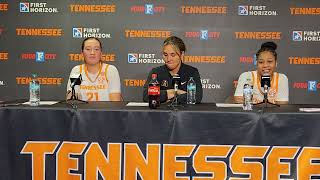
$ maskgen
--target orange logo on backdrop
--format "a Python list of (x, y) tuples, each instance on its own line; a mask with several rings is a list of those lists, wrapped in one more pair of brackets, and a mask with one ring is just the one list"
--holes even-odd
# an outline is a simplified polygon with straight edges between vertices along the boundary
[(18, 36), (62, 36), (62, 29), (48, 28), (16, 28), (16, 32)]
[(191, 56), (188, 55), (184, 56), (184, 58), (183, 62), (196, 63), (221, 63), (219, 64), (225, 63), (225, 57), (227, 56)]
[(291, 15), (320, 15), (320, 8), (299, 8), (291, 7), (290, 10)]
[(235, 32), (235, 35), (236, 39), (265, 39), (280, 40), (281, 38), (281, 32)]
[[(147, 144), (145, 155), (136, 143), (108, 143), (106, 149), (102, 149), (99, 143), (80, 142), (38, 141), (27, 141), (21, 151), (20, 154), (30, 155), (32, 168), (31, 169), (34, 180), (44, 180), (48, 156), (55, 159), (56, 173), (55, 175), (57, 179), (69, 179), (80, 180), (82, 176), (85, 179), (96, 179), (100, 176), (104, 179), (120, 179), (122, 174), (125, 179), (136, 179), (138, 175), (143, 179), (159, 179), (161, 173), (164, 179), (171, 179), (183, 178), (183, 175), (178, 176), (177, 173), (187, 173), (187, 160), (177, 158), (192, 158), (194, 162), (190, 166), (200, 174), (204, 173), (208, 174), (215, 179), (225, 179), (229, 176), (247, 175), (252, 179), (279, 179), (280, 175), (289, 174), (293, 164), (296, 164), (296, 174), (297, 179), (309, 179), (314, 175), (319, 175), (319, 165), (311, 160), (320, 158), (320, 149), (317, 147), (283, 146), (276, 146), (272, 147), (268, 146), (230, 145), (213, 145), (177, 144), (159, 144)], [(280, 162), (281, 159), (294, 160), (294, 162), (286, 163)], [(84, 167), (83, 172), (79, 172), (79, 167)], [(207, 161), (207, 157), (218, 158)], [(203, 177), (197, 176), (195, 180), (203, 179)], [(83, 162), (78, 156), (83, 156)], [(70, 174), (70, 169), (76, 170)], [(232, 172), (227, 172), (229, 168)], [(262, 164), (260, 161), (266, 161)], [(70, 157), (73, 155), (78, 157)]]
[(319, 65), (320, 63), (320, 57), (289, 57), (289, 63), (291, 64), (306, 65)]
[(72, 12), (89, 13), (112, 13), (116, 12), (116, 5), (93, 5), (75, 4), (71, 4), (70, 7), (70, 11)]
[(125, 30), (125, 37), (128, 38), (166, 38), (171, 36), (171, 31), (155, 30)]
[(8, 5), (9, 7), (8, 3), (0, 3), (0, 11), (8, 11)]
[(184, 14), (227, 14), (227, 7), (225, 6), (181, 6), (181, 12)]
[(125, 85), (127, 87), (140, 87), (144, 86), (144, 85), (146, 81), (147, 80), (133, 79), (124, 79)]
[[(47, 77), (38, 77), (37, 79), (39, 80), (40, 84), (45, 85), (61, 85), (63, 81), (63, 78)], [(30, 77), (16, 77), (16, 81), (18, 85), (28, 85), (32, 78)]]
[[(102, 56), (101, 60), (104, 62), (111, 62), (115, 61), (115, 54), (102, 54)], [(84, 58), (82, 54), (69, 54), (68, 57), (69, 55), (69, 60), (74, 61), (84, 61)]]
[(0, 61), (4, 61), (9, 59), (8, 58), (9, 54), (6, 52), (0, 52)]

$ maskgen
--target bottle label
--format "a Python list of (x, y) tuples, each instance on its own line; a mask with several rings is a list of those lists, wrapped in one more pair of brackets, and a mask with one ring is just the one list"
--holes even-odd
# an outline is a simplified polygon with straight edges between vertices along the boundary
[(148, 95), (160, 95), (160, 87), (158, 86), (149, 86), (148, 91)]
[(33, 83), (30, 85), (30, 89), (36, 90), (40, 88), (40, 85), (38, 84)]
[(187, 90), (196, 90), (196, 86), (194, 85), (188, 85), (187, 88)]

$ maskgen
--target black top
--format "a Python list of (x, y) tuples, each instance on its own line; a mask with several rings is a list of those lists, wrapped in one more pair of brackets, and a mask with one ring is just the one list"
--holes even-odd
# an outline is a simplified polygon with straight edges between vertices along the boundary
[[(160, 102), (162, 103), (167, 101), (167, 94), (166, 90), (169, 89), (174, 89), (174, 86), (172, 82), (172, 78), (173, 78), (169, 71), (169, 70), (166, 65), (164, 65), (152, 69), (149, 73), (148, 77), (143, 88), (143, 101), (147, 102), (148, 100), (148, 85), (151, 79), (152, 74), (155, 73), (157, 74), (157, 79), (160, 84)], [(190, 77), (194, 77), (193, 78), (196, 84), (196, 103), (200, 103), (202, 99), (202, 94), (203, 94), (201, 82), (200, 77), (200, 75), (197, 69), (197, 68), (181, 63), (180, 69), (179, 70), (177, 74), (180, 76), (181, 84), (180, 82), (179, 89), (182, 90), (187, 91), (187, 81), (188, 83)], [(185, 104), (187, 100), (187, 94), (183, 94), (178, 96), (178, 103), (180, 103)]]

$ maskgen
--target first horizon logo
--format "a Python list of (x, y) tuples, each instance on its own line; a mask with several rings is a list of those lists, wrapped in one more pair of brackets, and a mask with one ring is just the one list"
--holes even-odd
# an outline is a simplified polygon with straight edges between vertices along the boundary
[(84, 28), (74, 27), (76, 28), (72, 28), (72, 34), (73, 38), (85, 38), (89, 37), (104, 38), (111, 38), (111, 34), (107, 33), (101, 33), (100, 30), (102, 29), (98, 28)]
[(299, 42), (300, 40), (300, 42), (305, 41), (310, 42), (314, 41), (316, 42), (320, 41), (320, 31), (316, 31), (315, 30), (311, 31), (292, 31), (292, 40), (295, 41)]
[(54, 7), (47, 7), (47, 2), (39, 2), (35, 3), (25, 2), (20, 2), (19, 5), (19, 9), (21, 13), (58, 13), (58, 8)]
[(156, 63), (154, 64), (160, 63), (160, 64), (164, 63), (164, 60), (160, 58), (156, 58), (155, 55), (156, 54), (150, 53), (128, 53), (128, 63), (132, 64), (141, 63), (145, 63), (143, 64), (150, 63)]
[(278, 14), (278, 12), (274, 10), (267, 10), (267, 6), (251, 6), (245, 5), (242, 5), (238, 6), (238, 15), (243, 16), (277, 16)]

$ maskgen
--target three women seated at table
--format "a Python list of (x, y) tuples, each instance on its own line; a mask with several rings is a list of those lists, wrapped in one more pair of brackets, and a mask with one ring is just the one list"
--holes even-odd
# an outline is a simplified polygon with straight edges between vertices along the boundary
[[(102, 45), (99, 39), (91, 37), (85, 39), (82, 44), (82, 54), (84, 58), (84, 64), (75, 66), (70, 73), (70, 77), (78, 77), (81, 73), (82, 79), (81, 85), (76, 91), (76, 95), (79, 99), (87, 101), (121, 101), (121, 85), (118, 71), (115, 66), (107, 64), (101, 62), (102, 50)], [(171, 36), (164, 41), (162, 50), (163, 58), (166, 64), (152, 69), (149, 74), (143, 89), (143, 101), (148, 101), (147, 89), (152, 73), (157, 73), (159, 82), (161, 86), (160, 102), (169, 102), (177, 93), (179, 97), (178, 99), (179, 103), (186, 103), (186, 85), (190, 77), (193, 77), (196, 84), (196, 103), (200, 103), (202, 99), (202, 87), (199, 73), (197, 68), (191, 66), (183, 63), (183, 59), (185, 54), (186, 48), (184, 42), (179, 37)], [(251, 79), (253, 86), (253, 100), (255, 104), (263, 101), (264, 95), (260, 83), (261, 76), (268, 74), (271, 80), (271, 86), (268, 92), (268, 101), (272, 103), (281, 104), (287, 104), (289, 100), (288, 83), (288, 78), (283, 74), (276, 72), (277, 62), (276, 44), (272, 42), (267, 42), (262, 44), (256, 55), (257, 59), (257, 70), (242, 73), (239, 78), (237, 87), (233, 97), (236, 103), (243, 103), (243, 85), (247, 79)], [(181, 79), (181, 85), (176, 93), (174, 90), (171, 79), (177, 73)], [(71, 83), (69, 78), (67, 89), (67, 98), (71, 98)]]

